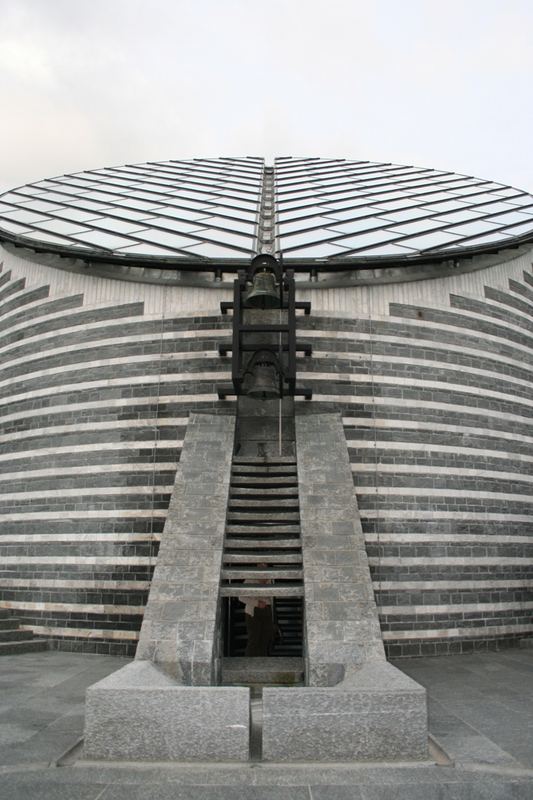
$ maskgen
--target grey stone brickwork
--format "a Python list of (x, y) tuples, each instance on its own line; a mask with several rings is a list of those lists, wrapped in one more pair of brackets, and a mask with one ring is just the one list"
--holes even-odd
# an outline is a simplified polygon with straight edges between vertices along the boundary
[(296, 442), (305, 592), (305, 637), (306, 687), (292, 690), (269, 686), (263, 690), (263, 758), (268, 761), (312, 761), (318, 757), (324, 761), (424, 759), (427, 754), (427, 715), (425, 690), (386, 661), (341, 418), (339, 414), (315, 414), (296, 417)]
[(384, 660), (384, 653), (376, 608), (342, 422), (338, 414), (316, 414), (296, 417), (296, 442), (305, 592), (306, 675), (309, 686), (331, 686), (343, 680), (347, 669), (367, 661)]
[(197, 414), (191, 417), (184, 442), (180, 464), (163, 534), (137, 651), (137, 658), (151, 660), (171, 677), (186, 685), (207, 686), (218, 683), (219, 659), (219, 586), (235, 427), (235, 417)]
[[(533, 408), (530, 401), (533, 372), (533, 277), (526, 261), (471, 273), (475, 283), (442, 282), (430, 301), (421, 281), (369, 290), (346, 288), (341, 309), (338, 290), (307, 291), (314, 307), (310, 317), (298, 317), (299, 341), (313, 345), (313, 358), (299, 358), (300, 383), (314, 388), (312, 403), (295, 402), (300, 414), (336, 411), (342, 413), (362, 525), (386, 649), (390, 655), (459, 652), (514, 643), (533, 633), (531, 548)], [(63, 648), (133, 655), (189, 413), (234, 414), (235, 403), (216, 399), (218, 377), (228, 372), (230, 359), (217, 356), (218, 343), (230, 338), (231, 320), (201, 302), (175, 314), (153, 309), (149, 285), (128, 284), (128, 290), (95, 306), (88, 304), (83, 277), (57, 281), (49, 267), (38, 277), (39, 265), (9, 256), (12, 270), (0, 272), (0, 363), (4, 372), (0, 382), (0, 603), (10, 604), (25, 623)], [(57, 295), (59, 285), (69, 287), (66, 295)]]

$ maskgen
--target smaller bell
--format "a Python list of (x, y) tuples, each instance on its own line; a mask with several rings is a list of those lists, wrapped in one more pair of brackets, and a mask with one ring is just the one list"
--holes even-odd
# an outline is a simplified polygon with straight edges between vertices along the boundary
[(252, 308), (267, 309), (280, 308), (280, 302), (279, 293), (276, 287), (276, 279), (274, 273), (270, 270), (264, 270), (256, 271), (253, 277), (252, 286), (245, 298), (245, 305)]
[(250, 381), (246, 394), (250, 397), (263, 400), (277, 398), (280, 396), (279, 383), (279, 375), (274, 358), (266, 351), (257, 356), (250, 370)]

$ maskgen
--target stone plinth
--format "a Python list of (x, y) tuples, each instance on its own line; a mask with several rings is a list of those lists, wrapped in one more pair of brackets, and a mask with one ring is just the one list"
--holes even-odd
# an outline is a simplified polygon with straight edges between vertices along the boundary
[(187, 761), (247, 761), (249, 756), (249, 689), (242, 687), (208, 687), (180, 686), (156, 668), (151, 662), (137, 660), (87, 689), (84, 757), (88, 759), (160, 761), (166, 760)]
[(425, 689), (387, 662), (368, 663), (337, 686), (329, 688), (314, 687), (293, 689), (280, 687), (265, 688), (263, 692), (263, 759), (269, 761), (331, 761), (418, 760), (427, 758), (427, 718)]

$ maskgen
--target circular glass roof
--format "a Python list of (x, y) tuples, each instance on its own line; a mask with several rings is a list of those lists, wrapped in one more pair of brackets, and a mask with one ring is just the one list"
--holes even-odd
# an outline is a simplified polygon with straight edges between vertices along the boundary
[(278, 158), (272, 169), (259, 158), (220, 158), (146, 163), (93, 170), (47, 179), (0, 194), (0, 238), (37, 249), (107, 260), (187, 263), (249, 261), (269, 240), (274, 256), (282, 253), (285, 261), (317, 261), (332, 264), (443, 257), (452, 257), (463, 252), (482, 252), (533, 240), (533, 196), (524, 191), (482, 179), (418, 167), (335, 159)]

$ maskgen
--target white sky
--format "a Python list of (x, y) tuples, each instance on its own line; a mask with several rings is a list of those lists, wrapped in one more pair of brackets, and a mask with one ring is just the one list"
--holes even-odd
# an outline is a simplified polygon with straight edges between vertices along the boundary
[(118, 164), (177, 158), (255, 155), (272, 159), (276, 155), (342, 157), (420, 165), (478, 176), (533, 190), (533, 0), (208, 0), (0, 0), (0, 189), (54, 175)]

